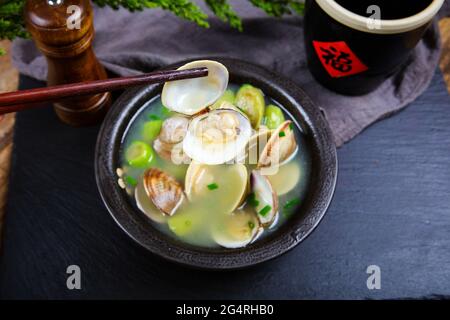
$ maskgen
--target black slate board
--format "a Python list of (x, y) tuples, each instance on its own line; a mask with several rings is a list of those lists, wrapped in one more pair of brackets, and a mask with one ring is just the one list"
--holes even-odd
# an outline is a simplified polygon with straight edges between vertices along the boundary
[[(51, 109), (21, 112), (17, 118), (10, 188), (2, 254), (0, 264), (0, 290), (1, 298), (208, 298), (278, 299), (287, 298), (381, 298), (430, 297), (450, 294), (450, 100), (441, 76), (438, 72), (427, 92), (403, 112), (373, 126), (339, 151), (340, 170), (336, 195), (330, 210), (315, 232), (298, 247), (280, 258), (248, 270), (220, 273), (191, 270), (158, 259), (133, 242), (115, 224), (102, 204), (94, 182), (93, 158), (98, 127), (75, 129), (59, 123)], [(82, 273), (82, 291), (66, 289), (66, 267), (72, 264), (80, 265)], [(366, 268), (373, 263), (381, 268), (381, 290), (368, 290)], [(41, 86), (39, 82), (21, 77), (21, 88)]]

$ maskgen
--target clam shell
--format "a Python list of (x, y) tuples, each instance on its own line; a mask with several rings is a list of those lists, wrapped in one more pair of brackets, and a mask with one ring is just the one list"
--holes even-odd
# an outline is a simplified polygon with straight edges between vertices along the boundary
[(184, 152), (182, 142), (173, 144), (166, 143), (157, 138), (153, 143), (153, 147), (154, 149), (160, 157), (167, 161), (171, 161), (173, 163), (177, 165), (182, 164), (189, 164), (191, 160)]
[[(191, 120), (185, 139), (183, 141), (183, 150), (189, 157), (198, 162), (210, 165), (215, 165), (222, 164), (237, 158), (245, 151), (245, 147), (252, 134), (252, 130), (249, 120), (240, 112), (233, 109), (216, 109), (208, 113), (197, 116)], [(238, 125), (233, 129), (221, 128), (222, 123), (228, 124), (225, 121), (211, 120), (216, 118), (233, 119)], [(219, 138), (226, 138), (226, 130), (230, 130), (234, 135), (232, 139), (223, 141)], [(216, 123), (213, 125), (218, 127), (209, 127), (209, 123)], [(214, 133), (211, 138), (210, 132)]]
[(201, 60), (188, 63), (177, 69), (182, 70), (193, 68), (207, 67), (209, 72), (207, 77), (174, 81), (166, 82), (161, 95), (163, 105), (169, 109), (176, 112), (188, 115), (193, 115), (201, 111), (211, 105), (222, 96), (228, 86), (229, 74), (227, 68), (219, 62), (208, 60)]
[(251, 165), (255, 165), (257, 164), (261, 154), (269, 140), (272, 134), (272, 130), (266, 129), (268, 127), (260, 126), (259, 130), (254, 134), (253, 134), (248, 143), (246, 147), (245, 158), (245, 163)]
[(148, 217), (152, 220), (158, 223), (167, 223), (167, 216), (164, 214), (157, 208), (155, 206), (148, 196), (144, 187), (143, 182), (143, 178), (138, 184), (135, 189), (135, 198), (137, 207)]
[(167, 215), (172, 216), (183, 201), (184, 195), (182, 187), (178, 181), (161, 170), (154, 168), (150, 168), (145, 173), (143, 179), (144, 187), (147, 194), (157, 208)]
[[(221, 165), (211, 166), (198, 163), (193, 161), (189, 166), (186, 173), (185, 182), (185, 190), (188, 200), (192, 202), (202, 201), (206, 201), (212, 205), (215, 206), (216, 210), (227, 214), (232, 212), (242, 204), (247, 193), (248, 187), (248, 174), (247, 169), (244, 164)], [(218, 188), (215, 190), (211, 190), (207, 187), (214, 183)]]
[(289, 193), (299, 182), (301, 178), (301, 174), (300, 165), (296, 161), (292, 161), (283, 165), (278, 168), (278, 172), (272, 175), (267, 175), (267, 177), (271, 183), (272, 187), (279, 196)]
[(263, 229), (258, 220), (258, 219), (253, 211), (246, 209), (241, 209), (229, 214), (224, 215), (221, 223), (213, 226), (211, 232), (212, 237), (216, 243), (225, 248), (239, 248), (244, 247), (257, 239), (262, 233)]
[(295, 153), (297, 149), (297, 145), (294, 132), (291, 128), (292, 121), (287, 120), (278, 127), (277, 129), (272, 132), (271, 136), (263, 150), (258, 161), (257, 168), (277, 167), (290, 159)]
[[(257, 216), (260, 222), (264, 227), (271, 226), (276, 219), (278, 214), (278, 197), (271, 185), (270, 181), (257, 170), (253, 170), (251, 176), (251, 187), (254, 194), (257, 202), (255, 209), (257, 213)], [(265, 211), (266, 206), (270, 206), (270, 210), (266, 212)]]

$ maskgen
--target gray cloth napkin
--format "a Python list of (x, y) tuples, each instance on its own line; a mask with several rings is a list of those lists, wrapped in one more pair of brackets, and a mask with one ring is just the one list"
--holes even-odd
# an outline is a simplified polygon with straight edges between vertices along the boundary
[[(294, 80), (307, 92), (315, 103), (324, 110), (334, 135), (338, 147), (354, 137), (369, 125), (400, 110), (419, 96), (429, 85), (439, 60), (440, 50), (439, 32), (435, 23), (429, 30), (414, 52), (405, 68), (389, 79), (373, 93), (359, 97), (350, 97), (336, 94), (324, 88), (315, 82), (307, 68), (303, 39), (303, 18), (296, 16), (292, 16), (279, 19), (268, 17), (246, 3), (241, 1), (232, 4), (244, 19), (244, 32), (240, 33), (214, 18), (211, 19), (211, 28), (206, 30), (176, 17), (170, 13), (159, 10), (149, 10), (137, 13), (130, 13), (124, 10), (116, 11), (106, 8), (95, 10), (95, 20), (96, 36), (94, 47), (100, 61), (110, 70), (120, 75), (128, 75), (151, 71), (162, 66), (188, 58), (204, 56), (219, 56), (239, 58), (264, 66)], [(13, 59), (15, 64), (22, 73), (41, 80), (46, 79), (46, 63), (31, 41), (16, 40), (13, 47)]]

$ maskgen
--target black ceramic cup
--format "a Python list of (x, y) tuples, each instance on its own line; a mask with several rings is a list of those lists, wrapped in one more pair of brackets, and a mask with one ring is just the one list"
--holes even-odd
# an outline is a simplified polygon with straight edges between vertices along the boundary
[(401, 68), (407, 60), (412, 51), (420, 40), (444, 2), (443, 0), (306, 0), (305, 21), (305, 44), (309, 69), (317, 81), (329, 89), (342, 94), (351, 95), (363, 95), (375, 90), (381, 83)]
[[(304, 134), (311, 156), (311, 178), (306, 197), (302, 202), (298, 211), (282, 226), (270, 235), (243, 248), (235, 249), (196, 247), (177, 240), (161, 232), (130, 200), (127, 194), (119, 186), (117, 182), (116, 170), (120, 165), (120, 155), (123, 138), (130, 124), (138, 113), (145, 107), (148, 101), (160, 95), (163, 84), (156, 84), (128, 90), (120, 96), (106, 116), (100, 131), (97, 142), (95, 164), (96, 180), (103, 202), (118, 225), (133, 239), (151, 252), (165, 259), (188, 266), (215, 270), (234, 269), (248, 267), (274, 258), (293, 248), (301, 242), (314, 230), (325, 214), (333, 195), (337, 177), (337, 157), (333, 137), (326, 121), (320, 111), (300, 88), (293, 82), (256, 65), (238, 60), (226, 58), (207, 57), (201, 59), (209, 59), (219, 61), (227, 67), (230, 74), (230, 83), (241, 84), (248, 83), (261, 88), (263, 92), (280, 103), (284, 110), (292, 115), (295, 124)], [(173, 69), (190, 61), (184, 61), (166, 68)]]

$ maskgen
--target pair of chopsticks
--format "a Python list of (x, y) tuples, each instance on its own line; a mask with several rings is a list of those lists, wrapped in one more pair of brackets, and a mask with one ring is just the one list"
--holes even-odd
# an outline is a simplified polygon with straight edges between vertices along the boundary
[(0, 115), (43, 106), (47, 106), (44, 103), (59, 101), (68, 98), (83, 95), (90, 95), (128, 88), (139, 85), (159, 83), (171, 81), (204, 77), (208, 75), (208, 68), (192, 68), (194, 69), (161, 71), (134, 76), (116, 78), (53, 86), (49, 87), (17, 91), (0, 94)]

